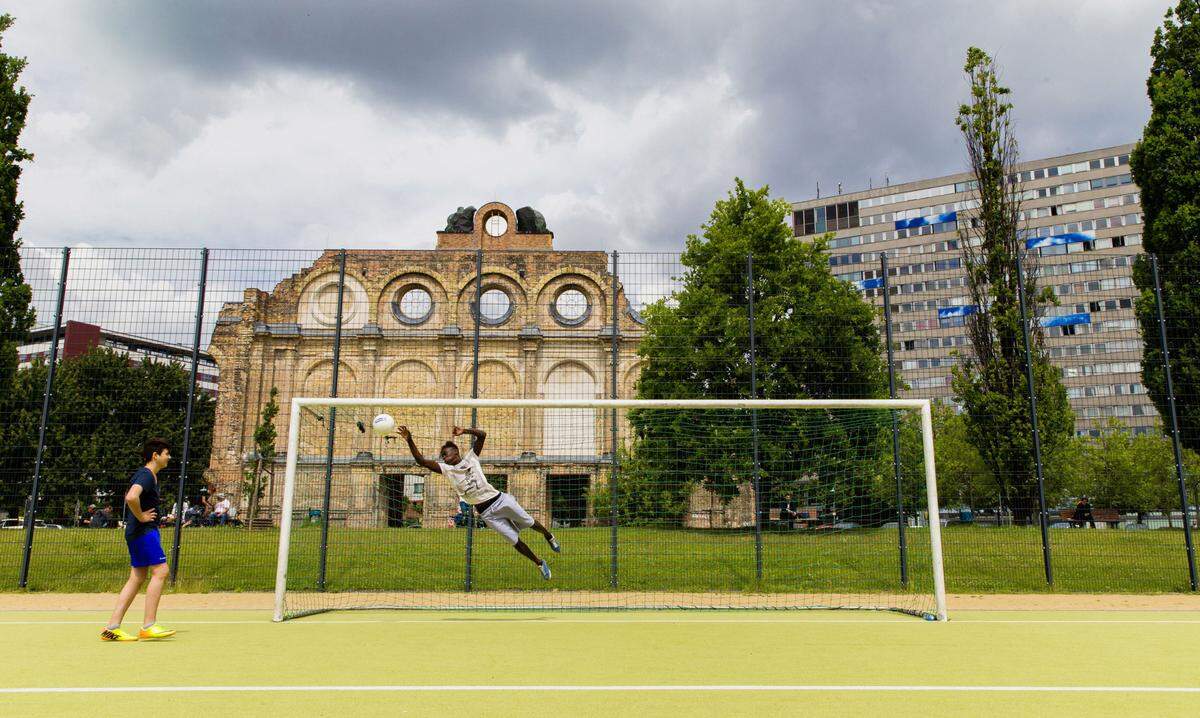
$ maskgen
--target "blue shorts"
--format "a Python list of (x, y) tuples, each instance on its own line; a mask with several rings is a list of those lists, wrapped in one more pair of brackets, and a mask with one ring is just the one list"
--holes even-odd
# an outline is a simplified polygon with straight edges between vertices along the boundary
[(166, 562), (166, 558), (157, 528), (150, 528), (140, 535), (133, 538), (127, 538), (127, 544), (130, 556), (131, 567), (145, 567), (158, 565)]

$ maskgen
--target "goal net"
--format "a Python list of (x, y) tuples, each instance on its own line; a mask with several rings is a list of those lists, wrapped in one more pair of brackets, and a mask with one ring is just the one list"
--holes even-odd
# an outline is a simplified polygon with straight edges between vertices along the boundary
[[(325, 610), (391, 608), (415, 609), (820, 608), (894, 610), (942, 620), (946, 618), (931, 420), (926, 400), (527, 400), (294, 398), (291, 403), (276, 586), (276, 621)], [(522, 530), (519, 539), (550, 566), (552, 579), (462, 501), (446, 477), (415, 463), (402, 437), (374, 433), (371, 420), (384, 412), (409, 429), (424, 458), (437, 461), (443, 443), (453, 440), (465, 456), (475, 440), (471, 434), (452, 436), (453, 426), (476, 427), (486, 432), (478, 459), (488, 480), (558, 538), (560, 554), (534, 528)], [(893, 417), (913, 425), (906, 451), (893, 452)], [(900, 457), (915, 465), (896, 470)]]

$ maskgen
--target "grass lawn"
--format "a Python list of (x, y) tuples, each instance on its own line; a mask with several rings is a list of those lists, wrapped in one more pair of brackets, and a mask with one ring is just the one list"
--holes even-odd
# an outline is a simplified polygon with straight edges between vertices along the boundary
[[(896, 530), (862, 529), (838, 533), (764, 533), (762, 584), (756, 583), (753, 533), (625, 527), (619, 529), (619, 581), (625, 590), (693, 592), (714, 591), (864, 592), (900, 590)], [(327, 573), (329, 590), (461, 590), (465, 579), (465, 529), (331, 529)], [(1071, 592), (1163, 592), (1188, 590), (1183, 531), (1053, 530), (1051, 536), (1056, 590)], [(955, 527), (943, 530), (947, 591), (954, 593), (1040, 592), (1048, 590), (1043, 574), (1039, 533), (1036, 528)], [(270, 591), (274, 584), (278, 531), (231, 528), (188, 528), (183, 533), (178, 591)], [(120, 531), (69, 529), (36, 532), (29, 586), (34, 591), (105, 592), (118, 589), (127, 573), (127, 555)], [(528, 531), (524, 538), (539, 554), (550, 556), (557, 590), (608, 590), (610, 563), (610, 529), (604, 528), (559, 529), (564, 554), (552, 555), (538, 536)], [(491, 531), (481, 529), (474, 534), (473, 586), (481, 590), (546, 588), (534, 568)], [(315, 587), (320, 529), (306, 526), (295, 531), (288, 582), (299, 591)], [(0, 530), (0, 590), (17, 590), (23, 532)], [(913, 590), (930, 591), (928, 535), (925, 530), (909, 529), (909, 564)], [(173, 533), (163, 531), (168, 555)]]

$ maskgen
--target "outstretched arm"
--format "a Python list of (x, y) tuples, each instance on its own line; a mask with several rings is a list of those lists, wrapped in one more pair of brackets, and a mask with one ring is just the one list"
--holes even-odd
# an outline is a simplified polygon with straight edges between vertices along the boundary
[(474, 438), (472, 449), (477, 456), (481, 454), (486, 436), (486, 432), (482, 429), (455, 427), (453, 429), (453, 435), (458, 436), (464, 434), (472, 435)]
[(411, 433), (406, 426), (401, 425), (397, 428), (397, 432), (407, 443), (410, 451), (415, 461), (420, 465), (434, 472), (441, 473), (440, 467), (437, 462), (431, 460), (425, 459), (413, 440)]

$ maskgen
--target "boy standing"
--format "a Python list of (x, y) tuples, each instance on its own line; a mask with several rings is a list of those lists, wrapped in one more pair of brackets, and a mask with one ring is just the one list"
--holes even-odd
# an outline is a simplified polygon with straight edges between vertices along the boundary
[[(170, 461), (170, 448), (164, 439), (153, 438), (145, 442), (142, 452), (145, 465), (133, 474), (125, 499), (124, 516), (126, 541), (130, 556), (131, 569), (129, 577), (121, 591), (108, 625), (101, 633), (101, 639), (107, 641), (127, 641), (164, 639), (174, 635), (176, 631), (157, 625), (156, 618), (158, 604), (169, 572), (158, 531), (158, 514), (159, 497), (157, 475)], [(125, 614), (149, 573), (151, 577), (146, 592), (143, 625), (137, 635), (123, 631), (120, 626)]]

